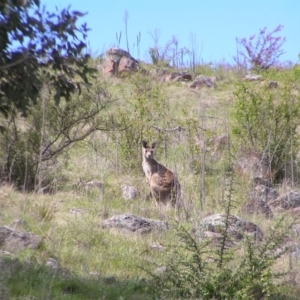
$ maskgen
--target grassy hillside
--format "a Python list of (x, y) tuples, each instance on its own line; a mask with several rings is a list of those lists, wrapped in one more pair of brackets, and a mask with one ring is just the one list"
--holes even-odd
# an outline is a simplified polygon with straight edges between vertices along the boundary
[[(42, 246), (35, 250), (22, 250), (10, 255), (3, 255), (0, 294), (0, 299), (156, 299), (150, 275), (144, 269), (154, 273), (157, 268), (167, 265), (171, 254), (168, 250), (158, 251), (155, 245), (179, 245), (177, 223), (188, 231), (204, 217), (214, 213), (230, 213), (244, 218), (258, 225), (266, 234), (278, 225), (278, 219), (287, 212), (277, 212), (271, 220), (260, 212), (250, 213), (242, 207), (249, 199), (248, 193), (252, 187), (251, 174), (237, 172), (236, 163), (242, 153), (263, 151), (265, 136), (259, 134), (269, 126), (268, 111), (287, 100), (299, 102), (300, 77), (298, 67), (285, 70), (272, 70), (263, 74), (259, 81), (247, 82), (233, 69), (209, 68), (196, 72), (217, 78), (214, 88), (204, 87), (192, 90), (186, 82), (162, 82), (159, 76), (150, 71), (155, 66), (145, 66), (149, 73), (138, 73), (120, 78), (103, 78), (100, 71), (90, 88), (84, 92), (80, 99), (87, 102), (105, 92), (103, 99), (110, 99), (96, 117), (103, 126), (87, 137), (65, 149), (53, 164), (48, 166), (43, 174), (51, 186), (50, 193), (23, 192), (12, 184), (0, 185), (0, 225), (7, 225), (17, 219), (24, 220), (18, 230), (31, 232), (43, 238)], [(159, 141), (154, 157), (162, 164), (176, 172), (182, 187), (185, 210), (179, 212), (172, 208), (158, 207), (148, 195), (149, 190), (141, 165), (141, 143), (144, 139), (150, 142)], [(297, 299), (298, 282), (289, 279), (299, 275), (299, 263), (284, 253), (269, 269), (275, 272), (289, 272), (290, 278), (286, 275), (279, 279), (267, 274), (259, 280), (266, 283), (266, 290), (273, 283), (280, 290), (268, 291), (262, 296), (251, 293), (241, 295), (240, 299)], [(166, 221), (173, 226), (166, 232), (157, 232), (141, 235), (101, 227), (101, 222), (115, 214), (131, 213), (141, 217)], [(247, 100), (248, 94), (238, 94), (241, 85), (245, 90), (262, 95), (262, 104), (265, 110), (257, 120), (261, 120), (256, 131), (244, 131), (244, 115), (238, 109), (242, 102)], [(298, 130), (300, 119), (294, 116), (288, 119), (290, 126), (285, 133), (283, 120), (286, 113), (297, 107), (292, 103), (290, 109), (281, 105), (279, 112), (273, 110), (274, 119), (278, 117), (278, 128), (274, 128), (274, 136), (291, 134), (289, 140), (294, 152), (298, 152), (296, 138), (291, 132), (294, 127)], [(298, 160), (291, 177), (287, 175), (277, 176), (283, 160), (280, 155), (269, 179), (273, 182), (275, 189), (280, 192), (292, 189), (298, 190)], [(137, 198), (132, 200), (122, 199), (122, 184), (134, 186), (138, 192)], [(291, 151), (283, 147), (279, 149), (284, 155), (285, 162), (295, 161)], [(20, 118), (18, 122), (25, 135), (31, 121)], [(243, 257), (247, 251), (240, 245), (234, 249), (236, 257)], [(90, 188), (85, 184), (92, 180), (102, 182), (102, 188)], [(46, 266), (51, 257), (58, 262), (59, 268), (54, 270)], [(296, 216), (288, 213), (281, 228)], [(222, 144), (216, 142), (221, 135), (227, 136), (226, 143)], [(270, 81), (277, 81), (278, 87), (271, 89), (267, 86)], [(218, 275), (218, 266), (212, 264), (211, 272)], [(237, 258), (229, 262), (233, 270), (237, 264)], [(247, 118), (255, 118), (252, 108)], [(85, 131), (92, 124), (86, 124), (80, 130)], [(275, 147), (282, 147), (280, 138)], [(203, 256), (209, 261), (210, 257), (207, 253)], [(50, 140), (52, 132), (46, 131)], [(55, 124), (52, 119), (49, 128)], [(233, 131), (233, 127), (242, 129)], [(251, 132), (256, 135), (250, 138)]]

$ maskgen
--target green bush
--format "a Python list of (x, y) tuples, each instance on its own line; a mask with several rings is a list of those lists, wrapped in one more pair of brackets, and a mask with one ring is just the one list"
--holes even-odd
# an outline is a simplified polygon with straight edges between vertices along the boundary
[(198, 241), (184, 226), (178, 226), (177, 233), (179, 240), (170, 246), (168, 254), (168, 261), (166, 265), (166, 271), (162, 274), (151, 273), (156, 294), (164, 299), (233, 299), (238, 300), (279, 299), (279, 291), (276, 286), (274, 279), (279, 274), (275, 274), (272, 267), (278, 258), (283, 254), (285, 250), (280, 251), (278, 250), (290, 225), (284, 225), (285, 219), (284, 217), (277, 220), (273, 228), (263, 242), (258, 243), (249, 238), (232, 248), (224, 247), (229, 238), (225, 229), (223, 233), (223, 240), (218, 246), (214, 245), (208, 240)]
[(300, 103), (298, 97), (293, 94), (291, 88), (287, 87), (275, 91), (263, 87), (259, 87), (244, 83), (239, 83), (234, 93), (235, 98), (232, 115), (232, 125), (231, 127), (232, 133), (238, 140), (237, 149), (248, 150), (261, 153), (264, 156), (269, 158), (271, 171), (276, 182), (284, 177), (284, 167), (289, 162), (294, 162), (296, 158), (296, 154), (299, 144), (299, 137), (296, 130), (299, 123)]

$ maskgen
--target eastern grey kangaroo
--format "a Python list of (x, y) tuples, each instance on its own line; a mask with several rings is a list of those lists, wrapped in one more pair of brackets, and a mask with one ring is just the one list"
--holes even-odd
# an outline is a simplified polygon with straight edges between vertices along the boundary
[(153, 143), (150, 147), (146, 141), (142, 141), (143, 148), (142, 149), (142, 158), (143, 160), (142, 165), (145, 175), (150, 187), (151, 195), (155, 198), (157, 203), (166, 205), (170, 204), (173, 206), (180, 206), (181, 200), (181, 189), (180, 184), (177, 178), (174, 173), (169, 170), (164, 166), (160, 164), (153, 158), (154, 154), (154, 149), (158, 143)]

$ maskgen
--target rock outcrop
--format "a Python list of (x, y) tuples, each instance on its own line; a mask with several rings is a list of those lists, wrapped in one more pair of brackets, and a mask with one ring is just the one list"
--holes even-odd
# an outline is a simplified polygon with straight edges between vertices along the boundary
[(103, 66), (102, 65), (103, 73), (106, 76), (110, 76), (112, 75), (117, 76), (125, 72), (136, 72), (139, 66), (139, 62), (134, 58), (130, 55), (130, 53), (124, 50), (117, 48), (111, 48), (107, 50), (106, 55)]

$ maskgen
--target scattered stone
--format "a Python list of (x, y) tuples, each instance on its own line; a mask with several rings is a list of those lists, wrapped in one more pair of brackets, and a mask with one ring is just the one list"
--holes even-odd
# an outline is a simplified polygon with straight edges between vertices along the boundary
[(210, 78), (203, 75), (198, 75), (194, 80), (189, 86), (189, 88), (205, 87), (214, 88), (215, 86), (215, 82)]
[(113, 228), (124, 229), (129, 232), (141, 233), (142, 234), (150, 232), (154, 230), (163, 231), (168, 229), (168, 226), (166, 222), (159, 221), (151, 219), (141, 218), (141, 217), (129, 214), (122, 214), (120, 215), (116, 215), (110, 218), (105, 220), (101, 223), (101, 227), (106, 228)]
[(275, 199), (270, 201), (269, 202), (268, 204), (273, 211), (288, 210), (298, 208), (300, 207), (300, 194), (296, 191), (294, 190), (282, 195)]
[[(227, 246), (231, 246), (236, 244), (240, 241), (244, 239), (246, 235), (251, 236), (255, 240), (263, 240), (263, 233), (258, 226), (251, 222), (234, 215), (230, 215), (228, 219), (228, 231), (227, 229), (228, 237)], [(221, 214), (215, 214), (204, 218), (200, 222), (197, 226), (192, 229), (193, 234), (200, 239), (211, 239), (214, 243), (214, 241), (219, 242), (222, 238), (222, 234), (225, 229), (226, 216)]]
[(126, 185), (122, 185), (121, 187), (122, 191), (122, 195), (125, 200), (132, 200), (136, 198), (137, 196), (137, 190), (132, 186)]
[(27, 248), (32, 249), (37, 249), (41, 243), (42, 242), (42, 238), (38, 236), (28, 232), (22, 232), (14, 230), (9, 227), (5, 226), (0, 226), (0, 248), (5, 251), (11, 252), (13, 253)]

